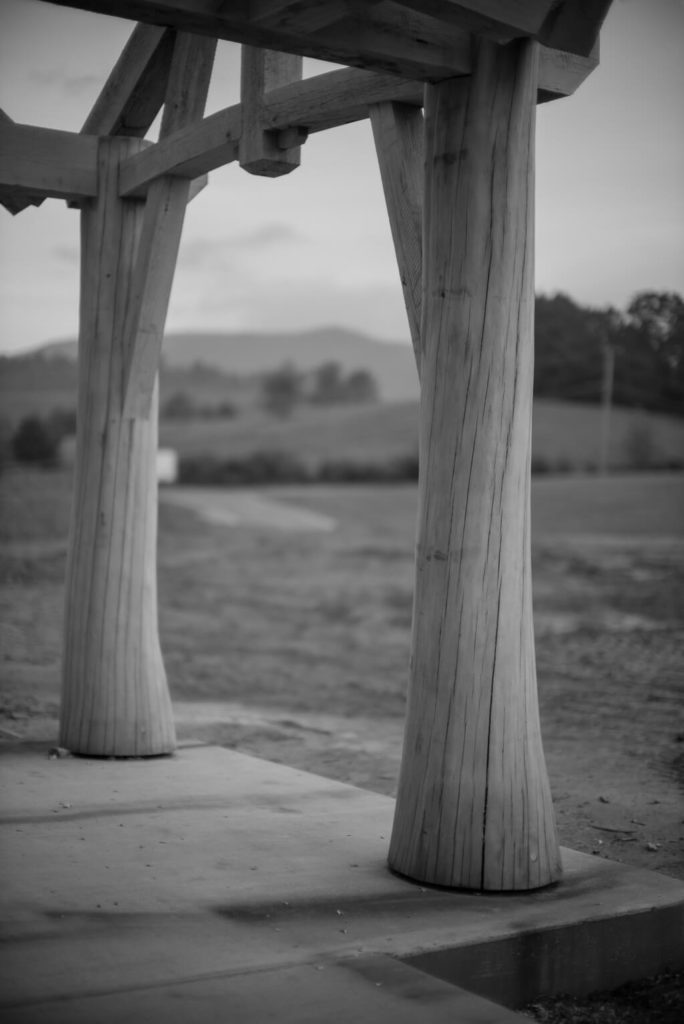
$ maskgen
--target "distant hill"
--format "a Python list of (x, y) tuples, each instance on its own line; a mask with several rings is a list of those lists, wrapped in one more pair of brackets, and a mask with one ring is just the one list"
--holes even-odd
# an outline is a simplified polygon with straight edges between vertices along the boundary
[[(324, 327), (305, 331), (272, 333), (261, 332), (217, 333), (184, 332), (166, 334), (162, 354), (165, 369), (189, 369), (196, 364), (215, 368), (228, 375), (251, 376), (272, 370), (288, 362), (304, 372), (328, 362), (337, 362), (345, 372), (360, 369), (368, 370), (376, 379), (381, 399), (387, 403), (415, 399), (418, 394), (418, 380), (412, 348), (406, 344), (379, 341), (361, 333), (337, 327)], [(76, 341), (70, 340), (48, 344), (36, 352), (48, 359), (61, 358), (76, 359)]]
[[(14, 425), (27, 415), (45, 416), (56, 410), (75, 410), (77, 403), (77, 370), (75, 342), (59, 344), (28, 354), (11, 357), (0, 357), (0, 417)], [(198, 364), (187, 369), (170, 367), (162, 369), (161, 392), (162, 402), (179, 393), (189, 396), (196, 407), (215, 407), (223, 404), (242, 406), (256, 401), (258, 390), (257, 380), (223, 374), (217, 368)]]

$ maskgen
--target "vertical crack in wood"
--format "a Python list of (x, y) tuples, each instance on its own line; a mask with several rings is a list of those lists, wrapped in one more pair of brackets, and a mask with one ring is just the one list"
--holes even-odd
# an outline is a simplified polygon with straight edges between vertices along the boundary
[(558, 878), (560, 861), (539, 729), (532, 622), (529, 545), (529, 478), (532, 365), (532, 148), (537, 48), (527, 41), (502, 48), (486, 43), (477, 44), (472, 78), (427, 86), (425, 112), (426, 145), (421, 326), (421, 403), (419, 507), (416, 552), (416, 580), (405, 743), (388, 861), (395, 870), (423, 882), (476, 889), (526, 889), (548, 884)]
[(157, 492), (154, 458), (157, 444), (156, 389), (153, 400), (154, 415), (148, 420), (126, 420), (121, 416), (125, 348), (124, 325), (143, 208), (139, 202), (119, 199), (117, 174), (121, 159), (141, 149), (139, 140), (102, 139), (100, 143), (100, 192), (97, 199), (86, 204), (82, 212), (82, 266), (79, 339), (79, 390), (75, 493), (70, 534), (65, 601), (65, 625), (60, 743), (74, 752), (103, 756), (141, 756), (171, 752), (175, 745), (174, 723), (158, 636), (156, 589), (156, 536)]

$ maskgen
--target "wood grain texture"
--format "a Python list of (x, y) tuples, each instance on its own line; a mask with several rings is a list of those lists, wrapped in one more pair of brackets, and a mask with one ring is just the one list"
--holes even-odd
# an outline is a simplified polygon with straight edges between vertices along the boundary
[(68, 132), (15, 123), (10, 117), (4, 116), (0, 121), (0, 188), (19, 198), (22, 194), (31, 199), (51, 197), (69, 199), (81, 199), (97, 195), (97, 138)]
[(420, 108), (394, 103), (384, 103), (370, 107), (370, 117), (386, 203), (388, 212), (419, 377), (421, 372), (422, 354), (420, 335), (422, 297), (422, 232), (424, 177), (424, 132), (423, 115)]
[(134, 137), (143, 137), (152, 124), (164, 101), (172, 55), (175, 35), (174, 31), (155, 26), (139, 24), (133, 30), (81, 129), (81, 134), (102, 135), (124, 135)]
[[(264, 130), (282, 133), (291, 128), (303, 128), (312, 133), (367, 118), (371, 104), (392, 101), (423, 107), (423, 84), (396, 76), (355, 69), (340, 69), (274, 89), (265, 94), (261, 113)], [(121, 194), (125, 196), (144, 196), (151, 180), (164, 173), (193, 178), (238, 159), (242, 120), (241, 104), (237, 104), (221, 110), (186, 128), (176, 131), (147, 150), (132, 157), (121, 169)], [(538, 101), (542, 102), (572, 93), (598, 63), (597, 51), (587, 59), (541, 47)], [(461, 73), (469, 73), (471, 64), (469, 56)]]
[(275, 177), (290, 173), (301, 164), (301, 145), (284, 148), (274, 133), (266, 129), (263, 118), (263, 110), (266, 92), (302, 79), (302, 57), (246, 46), (241, 49), (241, 132), (239, 146), (239, 165), (251, 174), (270, 177)]
[(400, 5), (409, 7), (440, 19), (446, 26), (453, 25), (476, 32), (499, 43), (504, 43), (523, 35), (536, 35), (543, 23), (544, 18), (553, 4), (554, 0), (466, 0), (460, 3), (453, 0), (396, 0)]
[(612, 0), (562, 0), (553, 4), (538, 36), (539, 40), (551, 48), (581, 56), (589, 56), (598, 40), (600, 29), (612, 4)]
[[(407, 6), (387, 1), (351, 3), (339, 0), (339, 21), (329, 14), (327, 0), (325, 23), (315, 31), (303, 31), (298, 28), (251, 20), (248, 1), (217, 4), (216, 0), (52, 0), (57, 4), (76, 7), (194, 33), (210, 35), (252, 46), (287, 52), (414, 79), (418, 82), (443, 80), (470, 72), (470, 54), (476, 5), (482, 12), (511, 10), (511, 22), (518, 24), (523, 7), (530, 7), (530, 16), (539, 9), (540, 0), (526, 6), (519, 0), (512, 4), (498, 3), (451, 5), (462, 9), (460, 26), (425, 12), (428, 8), (418, 4)], [(543, 63), (539, 84), (544, 100), (563, 94), (556, 81), (553, 63), (557, 50), (550, 50), (551, 59)], [(572, 92), (597, 64), (588, 57), (585, 64), (576, 64)], [(488, 18), (480, 18), (478, 31), (487, 31)], [(437, 14), (439, 5), (430, 3), (429, 8)], [(286, 11), (296, 5), (285, 4)], [(504, 12), (501, 23), (507, 24)]]
[(539, 727), (532, 611), (529, 501), (533, 358), (534, 111), (538, 45), (527, 41), (503, 49), (481, 42), (472, 78), (426, 87), (426, 165), (419, 502), (412, 649), (405, 741), (389, 861), (394, 870), (420, 881), (468, 889), (521, 890), (545, 886), (560, 877), (560, 858)]
[(142, 145), (137, 139), (101, 139), (99, 147), (99, 196), (81, 212), (81, 297), (80, 304), (78, 425), (73, 508), (67, 569), (60, 744), (76, 753), (105, 756), (137, 756), (170, 753), (175, 745), (173, 716), (159, 643), (156, 584), (157, 485), (156, 476), (157, 416), (135, 421), (122, 416), (125, 361), (124, 325), (143, 212), (142, 203), (118, 199), (118, 170), (120, 159)]
[[(0, 203), (10, 214), (15, 215), (21, 212), (29, 206), (40, 206), (44, 201), (45, 197), (38, 194), (32, 194), (24, 190), (13, 187), (0, 185)], [(3, 129), (14, 127), (15, 123), (4, 110), (0, 109), (0, 141), (3, 145), (7, 144), (3, 139)]]
[[(151, 183), (148, 191), (125, 325), (126, 377), (124, 415), (128, 417), (148, 417), (152, 410), (152, 399), (156, 387), (164, 328), (190, 188), (190, 180), (162, 175)], [(216, 46), (216, 40), (181, 33), (176, 38), (160, 133), (162, 138), (202, 117), (207, 97)]]

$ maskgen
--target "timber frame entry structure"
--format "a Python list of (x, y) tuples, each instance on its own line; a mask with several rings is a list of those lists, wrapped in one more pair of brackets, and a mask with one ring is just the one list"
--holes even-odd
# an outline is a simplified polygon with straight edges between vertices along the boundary
[[(278, 176), (298, 168), (307, 134), (368, 117), (371, 122), (420, 380), (420, 470), (410, 677), (404, 747), (389, 860), (390, 868), (414, 881), (475, 890), (531, 890), (560, 878), (560, 855), (539, 726), (532, 612), (529, 515), (534, 312), (534, 105), (571, 94), (598, 63), (598, 35), (609, 0), (58, 0), (62, 4), (138, 22), (79, 134), (19, 124), (0, 111), (0, 201), (12, 214), (54, 196), (81, 210), (78, 436), (66, 589), (60, 744), (76, 753), (97, 756), (147, 756), (171, 753), (175, 746), (173, 717), (158, 636), (156, 584), (158, 373), (163, 331), (186, 206), (213, 168), (235, 161), (252, 174)], [(217, 38), (242, 43), (241, 103), (203, 118)], [(303, 80), (303, 55), (349, 66)], [(163, 106), (158, 142), (143, 139)]]

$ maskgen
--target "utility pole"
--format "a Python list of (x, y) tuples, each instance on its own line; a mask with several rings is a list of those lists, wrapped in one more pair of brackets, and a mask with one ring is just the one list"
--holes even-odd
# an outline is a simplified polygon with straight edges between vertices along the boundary
[(615, 348), (605, 334), (602, 343), (603, 367), (601, 404), (602, 409), (601, 426), (601, 438), (599, 471), (602, 476), (606, 475), (609, 468), (610, 446), (610, 433), (615, 361)]

